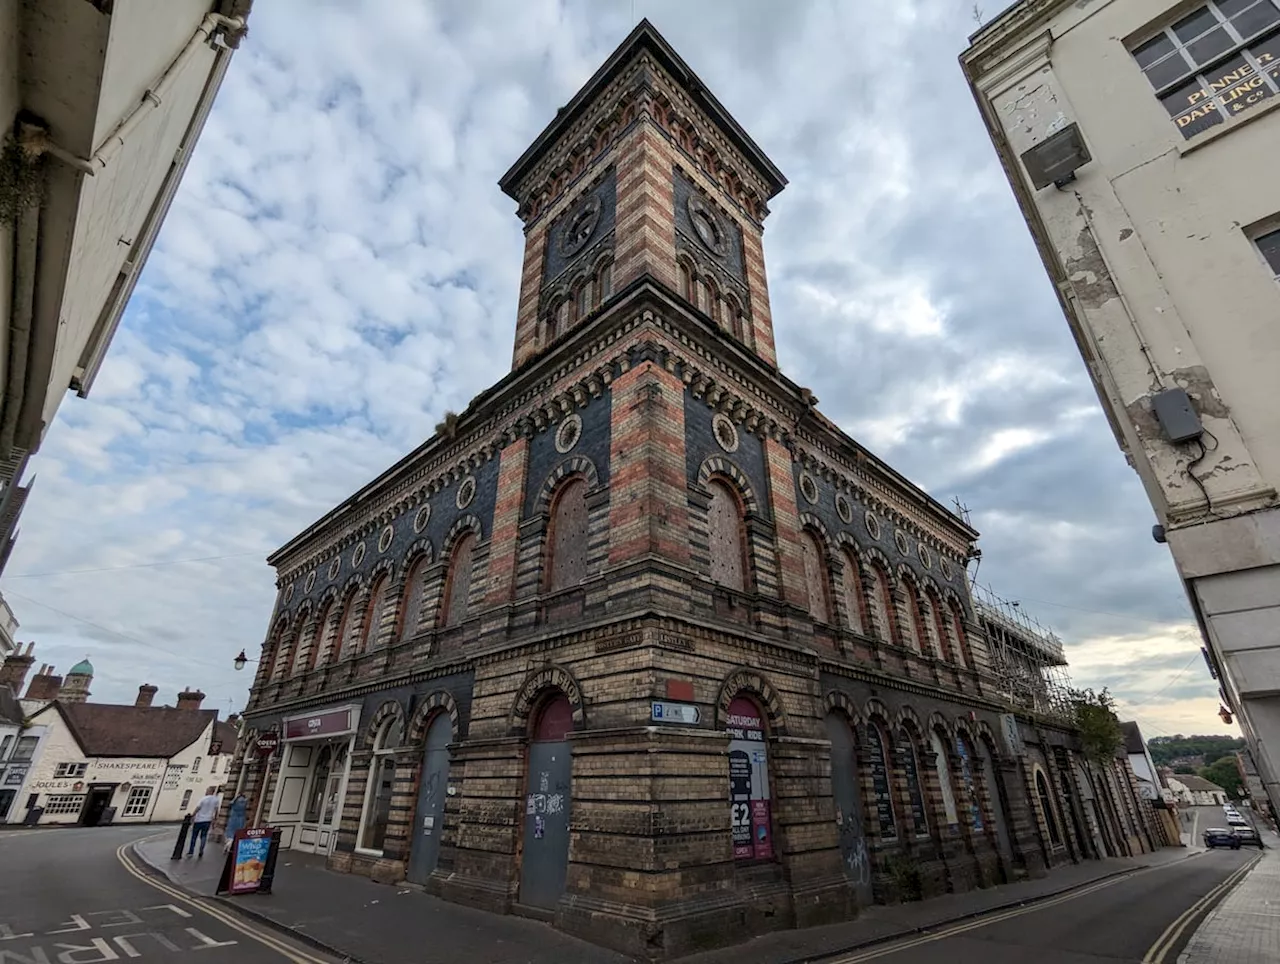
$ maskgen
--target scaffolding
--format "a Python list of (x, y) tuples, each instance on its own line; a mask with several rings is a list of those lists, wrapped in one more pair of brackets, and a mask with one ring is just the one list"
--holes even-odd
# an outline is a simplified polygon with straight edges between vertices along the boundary
[(990, 664), (1001, 694), (1012, 704), (1038, 713), (1066, 719), (1074, 718), (1064, 646), (1059, 637), (1025, 612), (1019, 602), (1006, 599), (975, 580), (971, 584), (976, 616), (987, 640)]

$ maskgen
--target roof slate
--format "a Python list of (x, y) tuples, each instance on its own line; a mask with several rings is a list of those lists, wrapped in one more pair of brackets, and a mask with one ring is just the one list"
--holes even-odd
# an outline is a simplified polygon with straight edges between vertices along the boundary
[(217, 711), (86, 703), (66, 704), (56, 701), (50, 705), (61, 713), (85, 755), (92, 757), (121, 757), (170, 758), (195, 742), (217, 717)]

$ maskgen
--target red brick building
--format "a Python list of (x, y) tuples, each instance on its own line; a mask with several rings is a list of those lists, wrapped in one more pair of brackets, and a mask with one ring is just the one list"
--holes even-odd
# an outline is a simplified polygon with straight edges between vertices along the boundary
[(439, 433), (272, 555), (280, 592), (247, 711), (248, 735), (276, 729), (282, 747), (265, 763), (249, 751), (240, 780), (264, 819), (283, 829), (286, 845), (328, 853), (331, 866), (388, 881), (409, 879), (454, 902), (546, 916), (561, 927), (634, 953), (664, 957), (766, 930), (845, 918), (867, 903), (977, 887), (1092, 854), (1077, 800), (1072, 733), (1031, 715), (1013, 716), (999, 698), (964, 573), (978, 533), (822, 417), (811, 393), (778, 371), (761, 237), (769, 203), (786, 179), (653, 28), (642, 22), (502, 179), (527, 235), (511, 373), (441, 425)]

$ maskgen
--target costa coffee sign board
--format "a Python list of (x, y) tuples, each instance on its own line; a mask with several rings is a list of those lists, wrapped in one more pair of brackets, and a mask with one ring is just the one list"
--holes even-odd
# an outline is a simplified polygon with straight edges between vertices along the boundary
[(305, 716), (295, 717), (285, 721), (284, 739), (289, 740), (302, 740), (348, 733), (353, 729), (351, 707), (338, 710), (328, 710)]
[(272, 732), (268, 732), (258, 737), (255, 744), (257, 752), (263, 756), (267, 756), (274, 752), (279, 745), (280, 741), (278, 734)]

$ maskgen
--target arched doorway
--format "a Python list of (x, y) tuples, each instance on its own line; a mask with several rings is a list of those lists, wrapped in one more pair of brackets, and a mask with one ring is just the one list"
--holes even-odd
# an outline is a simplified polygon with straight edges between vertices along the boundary
[(826, 716), (826, 727), (831, 746), (832, 788), (838, 837), (844, 875), (857, 894), (859, 903), (869, 904), (873, 901), (870, 860), (865, 838), (864, 814), (859, 785), (859, 771), (855, 739), (850, 723), (843, 714), (832, 711)]
[(522, 904), (547, 909), (554, 908), (563, 893), (567, 876), (572, 765), (568, 736), (573, 726), (573, 707), (562, 693), (558, 692), (545, 700), (533, 716), (528, 757), (520, 893), (519, 899)]
[(444, 815), (449, 765), (448, 746), (452, 737), (451, 718), (447, 712), (437, 712), (427, 731), (423, 761), (421, 768), (412, 847), (406, 877), (412, 883), (425, 884), (438, 863), (440, 843), (444, 828)]
[(981, 738), (977, 744), (983, 765), (983, 771), (994, 820), (998, 850), (1006, 865), (1007, 873), (1011, 874), (1011, 864), (1013, 853), (1008, 826), (1008, 808), (1005, 790), (1001, 776), (997, 770), (999, 764), (987, 738)]

